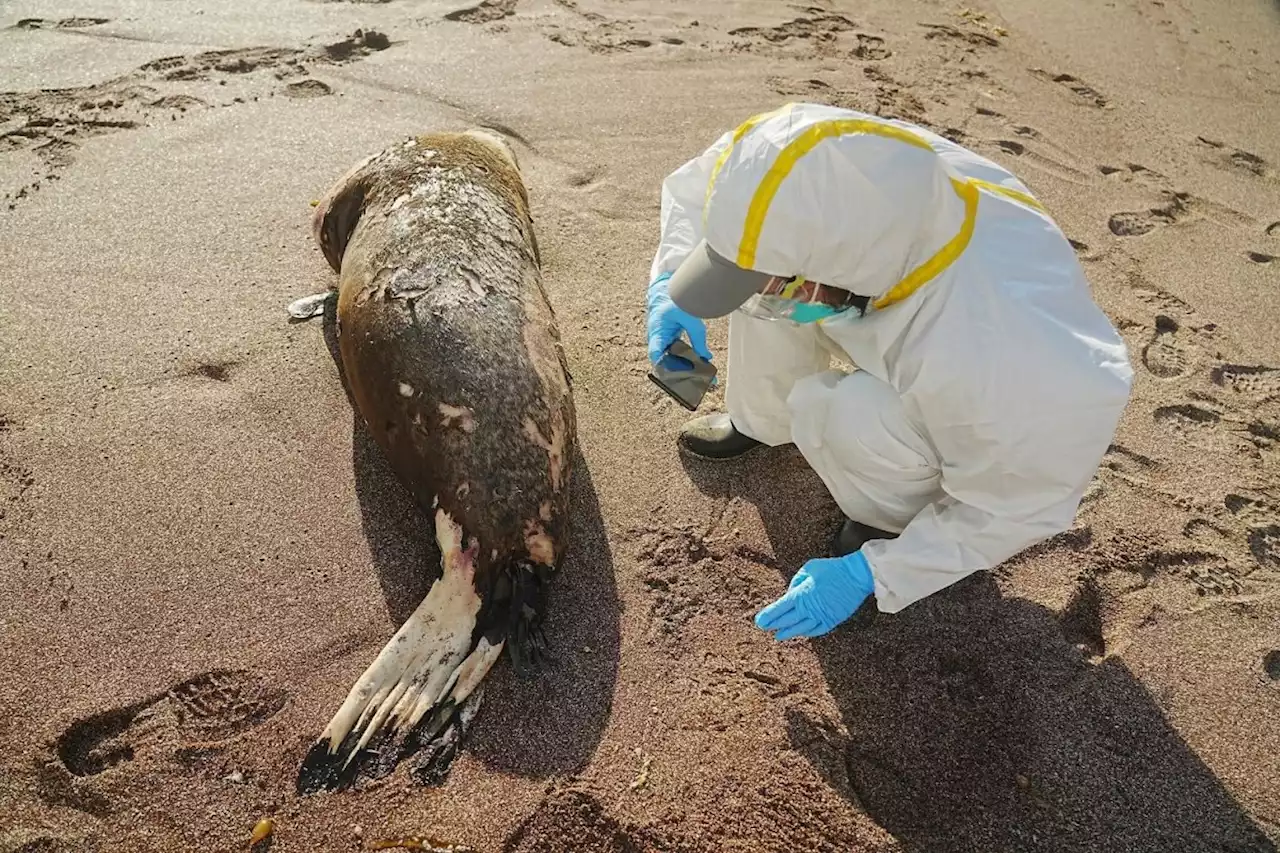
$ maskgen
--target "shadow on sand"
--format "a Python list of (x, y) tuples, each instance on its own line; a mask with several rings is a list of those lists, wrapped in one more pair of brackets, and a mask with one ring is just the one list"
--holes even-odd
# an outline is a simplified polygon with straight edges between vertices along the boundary
[[(505, 654), (488, 677), (480, 711), (467, 736), (466, 751), (498, 770), (539, 777), (577, 771), (586, 765), (602, 737), (611, 708), (620, 651), (620, 603), (615, 586), (612, 556), (591, 475), (576, 448), (571, 499), (572, 514), (569, 549), (548, 595), (545, 629), (550, 655), (527, 681), (516, 677)], [(397, 628), (411, 615), (440, 574), (440, 551), (429, 519), (400, 482), (356, 410), (342, 366), (336, 330), (336, 300), (328, 302), (324, 315), (324, 338), (352, 410), (352, 463), (362, 522), (388, 611)]]
[[(1124, 853), (1183, 851), (1276, 851), (1263, 833), (1164, 717), (1155, 700), (1117, 657), (1092, 665), (1065, 636), (1055, 613), (1030, 601), (1002, 596), (993, 577), (983, 572), (896, 614), (882, 614), (870, 602), (844, 626), (811, 641), (848, 732), (847, 741), (797, 712), (788, 721), (790, 741), (830, 783), (914, 853), (967, 853), (971, 851), (1090, 851)], [(842, 518), (820, 482), (793, 447), (755, 450), (746, 460), (719, 464), (686, 459), (685, 468), (703, 492), (737, 495), (757, 506), (779, 563), (789, 576), (809, 557), (825, 555)], [(779, 506), (778, 494), (813, 496), (808, 507)]]

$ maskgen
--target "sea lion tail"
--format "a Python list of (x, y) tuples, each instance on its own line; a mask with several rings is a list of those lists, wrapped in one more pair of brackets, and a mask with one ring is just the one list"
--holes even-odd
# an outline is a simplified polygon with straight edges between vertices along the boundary
[(475, 563), (478, 545), (473, 539), (464, 551), (461, 527), (441, 508), (436, 511), (436, 533), (442, 554), (443, 572), (420, 604), (357, 681), (304, 760), (297, 783), (299, 793), (346, 787), (354, 781), (368, 758), (382, 765), (390, 758), (391, 766), (402, 756), (426, 746), (435, 747), (437, 771), (442, 757), (447, 765), (467, 724), (477, 711), (482, 693), (478, 689), (505, 647), (505, 638), (492, 638), (477, 631), (482, 602), (475, 584)]

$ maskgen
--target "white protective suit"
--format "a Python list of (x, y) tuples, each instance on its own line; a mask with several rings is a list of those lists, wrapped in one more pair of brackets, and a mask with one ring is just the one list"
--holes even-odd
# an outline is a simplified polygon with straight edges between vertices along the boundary
[[(716, 252), (749, 269), (780, 276), (797, 275), (873, 298), (864, 317), (855, 311), (806, 327), (733, 313), (730, 318), (726, 397), (737, 430), (771, 446), (794, 442), (849, 518), (901, 535), (865, 544), (880, 611), (893, 612), (1068, 528), (1129, 399), (1133, 373), (1122, 338), (1091, 298), (1090, 288), (1069, 242), (1024, 185), (1001, 166), (922, 128), (831, 106), (794, 104), (749, 120), (667, 177), (662, 188), (660, 243), (649, 279), (674, 270), (704, 236)], [(858, 368), (851, 374), (829, 370), (831, 354), (842, 355)]]

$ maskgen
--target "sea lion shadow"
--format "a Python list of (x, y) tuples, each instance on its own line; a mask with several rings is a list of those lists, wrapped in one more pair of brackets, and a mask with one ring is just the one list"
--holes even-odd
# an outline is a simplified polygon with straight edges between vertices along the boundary
[[(514, 672), (505, 653), (485, 681), (481, 709), (467, 736), (466, 753), (492, 768), (519, 775), (542, 777), (581, 770), (593, 755), (608, 722), (620, 656), (621, 604), (616, 587), (612, 553), (594, 484), (579, 448), (575, 447), (571, 479), (569, 543), (563, 563), (550, 582), (544, 627), (549, 657), (536, 663), (531, 678), (521, 679)], [(397, 627), (412, 613), (440, 573), (440, 551), (430, 524), (382, 454), (357, 411), (342, 369), (336, 326), (336, 300), (329, 301), (324, 314), (324, 338), (354, 412), (352, 449), (355, 485), (365, 533), (388, 610)]]
[[(1162, 851), (1192, 849), (1275, 851), (1276, 847), (1165, 717), (1158, 703), (1118, 656), (1091, 662), (1064, 631), (1060, 615), (1034, 602), (1002, 594), (992, 573), (978, 573), (895, 614), (880, 613), (872, 601), (842, 627), (808, 642), (819, 660), (845, 730), (795, 709), (787, 714), (790, 742), (833, 787), (913, 853), (983, 850)], [(825, 555), (842, 516), (812, 470), (802, 470), (789, 450), (775, 447), (746, 463), (690, 463), (686, 466), (701, 488), (746, 500), (757, 506), (780, 571), (788, 578), (808, 558)], [(808, 497), (801, 504), (779, 500), (779, 495)]]
[(471, 735), (470, 754), (490, 767), (518, 775), (542, 778), (581, 770), (586, 766), (603, 736), (611, 712), (621, 648), (621, 604), (616, 587), (613, 556), (594, 483), (580, 452), (576, 448), (571, 490), (569, 544), (564, 561), (551, 581), (544, 626), (550, 657), (540, 662), (529, 678), (519, 678), (511, 666), (496, 667), (486, 687), (484, 706)]
[(440, 564), (441, 556), (430, 521), (419, 509), (408, 490), (400, 481), (359, 414), (342, 365), (336, 322), (336, 300), (330, 300), (325, 306), (323, 328), (325, 342), (352, 410), (352, 461), (356, 494), (361, 512), (361, 523), (389, 614), (397, 629), (412, 614), (441, 573)]

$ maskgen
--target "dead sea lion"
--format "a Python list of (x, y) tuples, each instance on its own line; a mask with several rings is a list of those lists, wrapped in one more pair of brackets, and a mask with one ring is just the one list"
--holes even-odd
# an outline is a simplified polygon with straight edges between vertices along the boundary
[[(359, 679), (304, 760), (298, 779), (299, 792), (347, 786), (362, 763), (387, 767), (417, 752), (415, 775), (439, 779), (456, 751), (460, 732), (479, 707), (483, 679), (505, 649), (520, 669), (540, 650), (545, 586), (564, 555), (568, 532), (569, 483), (576, 424), (570, 377), (552, 306), (544, 292), (528, 197), (514, 152), (499, 135), (480, 129), (418, 136), (366, 158), (336, 183), (314, 211), (313, 234), (329, 265), (339, 274), (336, 311), (339, 354), (353, 402), (394, 471), (435, 525), (443, 569), (424, 599)], [(307, 297), (290, 307), (296, 317), (312, 313), (317, 297)]]

